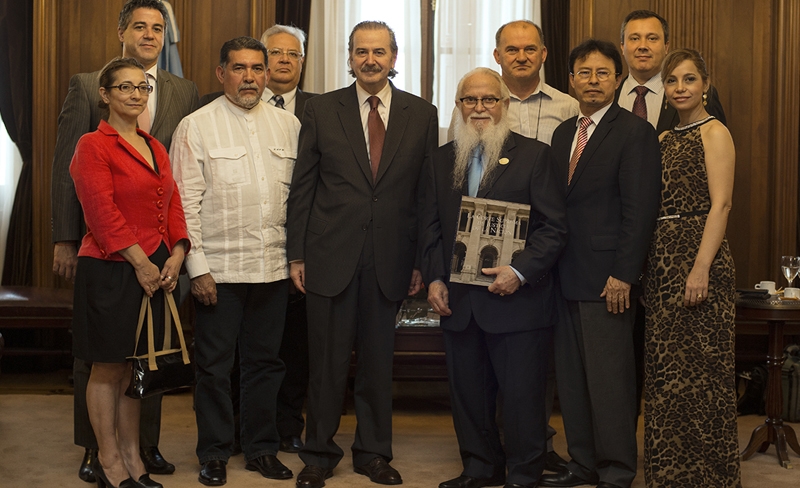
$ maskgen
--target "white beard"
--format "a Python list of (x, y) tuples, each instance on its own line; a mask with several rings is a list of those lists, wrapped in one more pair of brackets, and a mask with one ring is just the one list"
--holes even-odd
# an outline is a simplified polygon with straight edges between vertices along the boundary
[(460, 113), (455, 117), (454, 130), (454, 140), (455, 158), (452, 176), (452, 188), (460, 193), (466, 180), (473, 150), (480, 146), (482, 151), (484, 168), (481, 180), (481, 186), (490, 181), (493, 172), (499, 162), (499, 158), (505, 143), (510, 134), (510, 126), (506, 117), (506, 110), (504, 109), (499, 122), (490, 124), (481, 130), (470, 123), (466, 123)]

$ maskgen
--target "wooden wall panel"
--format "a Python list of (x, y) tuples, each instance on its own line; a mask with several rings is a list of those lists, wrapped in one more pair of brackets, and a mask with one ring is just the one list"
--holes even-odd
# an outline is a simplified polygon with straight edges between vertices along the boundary
[[(125, 0), (33, 0), (34, 9), (33, 136), (33, 248), (34, 286), (66, 286), (65, 282), (59, 282), (52, 273), (52, 251), (50, 217), (50, 199), (51, 167), (57, 128), (57, 118), (68, 89), (69, 79), (74, 73), (97, 71), (110, 59), (121, 54), (121, 47), (117, 35), (118, 14)], [(265, 29), (275, 22), (275, 0), (171, 0), (181, 35), (179, 47), (185, 77), (196, 82), (201, 95), (221, 88), (214, 73), (222, 43), (234, 37), (248, 35), (258, 38)]]
[(704, 54), (714, 85), (718, 88), (737, 150), (736, 173), (733, 208), (728, 227), (728, 236), (737, 266), (737, 286), (745, 287), (765, 278), (780, 282), (779, 259), (782, 254), (797, 254), (798, 214), (798, 139), (800, 135), (800, 37), (800, 6), (798, 0), (756, 0), (752, 2), (727, 0), (571, 0), (572, 11), (570, 37), (573, 46), (586, 37), (593, 36), (618, 42), (620, 21), (632, 10), (644, 8), (656, 11), (670, 21), (670, 48), (693, 47)]

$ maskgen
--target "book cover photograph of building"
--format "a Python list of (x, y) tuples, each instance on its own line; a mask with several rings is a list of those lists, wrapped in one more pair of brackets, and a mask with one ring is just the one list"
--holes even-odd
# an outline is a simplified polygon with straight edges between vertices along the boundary
[(451, 264), (451, 282), (484, 286), (489, 286), (494, 281), (494, 276), (482, 274), (481, 269), (508, 265), (525, 246), (530, 214), (530, 205), (463, 196)]

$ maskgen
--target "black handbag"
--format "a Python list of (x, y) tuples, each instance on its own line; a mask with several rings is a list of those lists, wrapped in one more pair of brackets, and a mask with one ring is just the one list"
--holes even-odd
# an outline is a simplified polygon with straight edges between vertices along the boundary
[[(177, 309), (172, 293), (164, 292), (165, 302), (164, 310), (165, 314), (165, 327), (164, 340), (161, 350), (156, 351), (154, 345), (154, 336), (151, 300), (147, 295), (143, 296), (136, 336), (137, 351), (129, 359), (132, 364), (132, 377), (125, 394), (131, 398), (140, 399), (157, 394), (191, 385), (195, 376), (194, 367), (190, 362), (183, 334)], [(145, 320), (147, 324), (147, 354), (138, 355), (138, 345)], [(173, 317), (180, 346), (177, 350), (172, 348), (172, 334), (171, 329)]]

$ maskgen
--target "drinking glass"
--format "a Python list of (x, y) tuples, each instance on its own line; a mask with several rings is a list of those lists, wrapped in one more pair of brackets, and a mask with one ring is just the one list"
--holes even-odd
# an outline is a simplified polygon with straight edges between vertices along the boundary
[(781, 261), (781, 268), (783, 275), (788, 281), (788, 287), (791, 287), (794, 279), (800, 271), (800, 257), (796, 256), (782, 256)]

